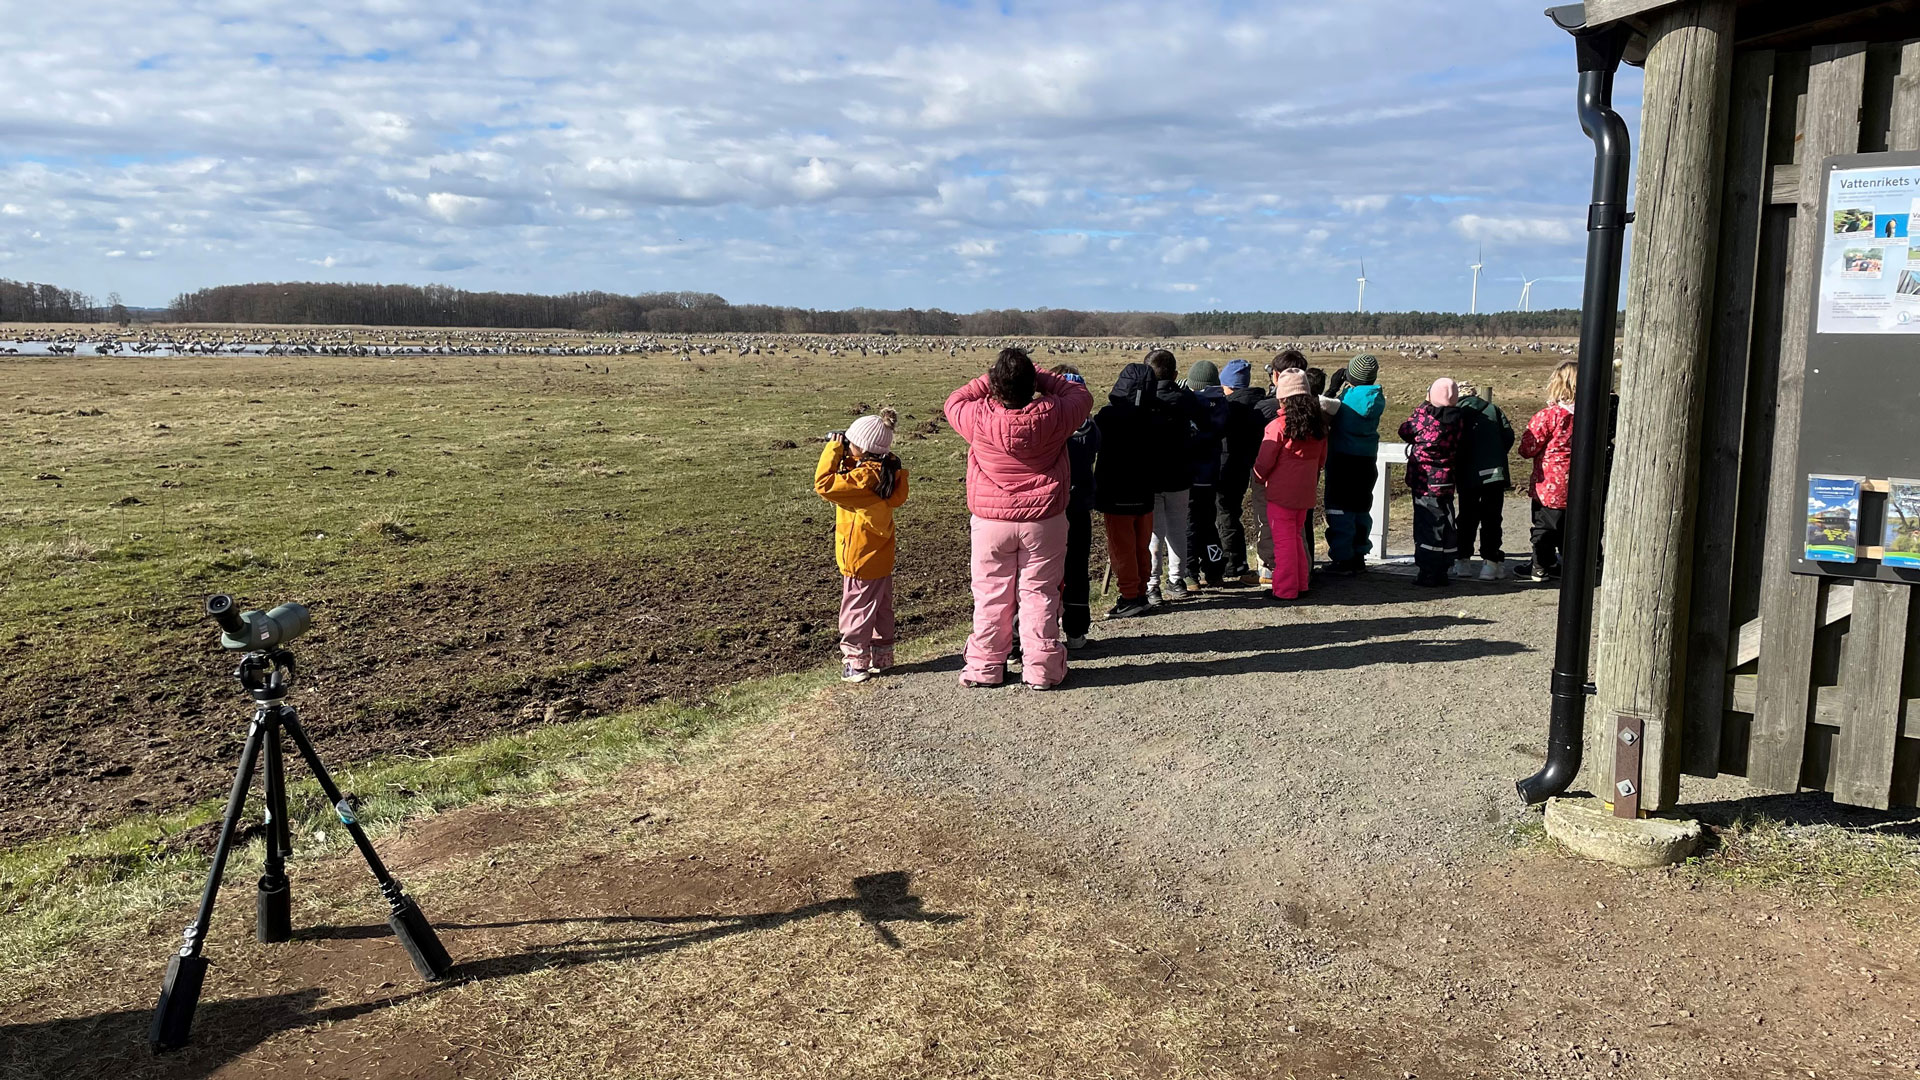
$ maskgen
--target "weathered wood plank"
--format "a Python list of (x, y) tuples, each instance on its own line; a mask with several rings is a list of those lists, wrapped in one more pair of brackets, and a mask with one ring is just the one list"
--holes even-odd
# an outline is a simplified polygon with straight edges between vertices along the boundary
[(1887, 152), (1891, 145), (1891, 116), (1895, 83), (1901, 67), (1901, 45), (1891, 42), (1879, 42), (1868, 46), (1861, 115), (1861, 133), (1859, 150), (1863, 153)]
[(1734, 61), (1729, 106), (1712, 334), (1704, 378), (1691, 582), (1689, 586), (1686, 675), (1681, 715), (1684, 727), (1681, 765), (1688, 774), (1710, 777), (1718, 774), (1728, 640), (1731, 624), (1733, 554), (1746, 398), (1765, 199), (1767, 136), (1770, 125), (1775, 54), (1765, 51), (1742, 54)]
[(1772, 204), (1797, 205), (1799, 200), (1800, 166), (1791, 162), (1773, 166), (1769, 172), (1769, 200)]
[(1630, 17), (1646, 15), (1659, 9), (1679, 4), (1683, 0), (1586, 0), (1586, 17), (1589, 26), (1596, 26)]
[(1649, 31), (1640, 143), (1631, 265), (1626, 298), (1625, 355), (1632, 359), (1621, 371), (1607, 514), (1608, 565), (1598, 602), (1597, 695), (1590, 733), (1593, 768), (1610, 772), (1594, 790), (1611, 788), (1614, 732), (1604, 719), (1624, 712), (1644, 720), (1640, 808), (1653, 813), (1678, 802), (1683, 738), (1683, 673), (1687, 660), (1687, 573), (1694, 523), (1694, 491), (1702, 396), (1717, 279), (1717, 253), (1735, 8), (1733, 0), (1698, 0), (1658, 12)]
[[(1729, 668), (1737, 668), (1760, 657), (1763, 619), (1755, 618), (1740, 628), (1734, 656)], [(1835, 583), (1829, 586), (1827, 600), (1823, 610), (1823, 625), (1829, 625), (1851, 615), (1854, 595), (1852, 584)]]
[(1842, 663), (1840, 685), (1846, 687), (1839, 734), (1834, 745), (1830, 788), (1836, 801), (1882, 809), (1890, 808), (1896, 745), (1901, 725), (1902, 694), (1901, 675), (1905, 652), (1910, 590), (1906, 585), (1883, 582), (1862, 582), (1855, 586), (1856, 598), (1846, 654)]
[[(1788, 265), (1796, 269), (1786, 294), (1775, 423), (1772, 477), (1777, 496), (1770, 502), (1762, 574), (1762, 636), (1758, 692), (1750, 749), (1750, 780), (1775, 791), (1797, 791), (1804, 758), (1812, 688), (1810, 683), (1814, 632), (1823, 590), (1818, 579), (1789, 572), (1805, 525), (1797, 458), (1814, 274), (1820, 255), (1819, 184), (1802, 184)], [(1859, 118), (1865, 71), (1865, 47), (1857, 43), (1813, 49), (1799, 162), (1811, 177), (1827, 156), (1858, 150)]]
[[(1811, 715), (1812, 722), (1840, 729), (1847, 723), (1847, 689), (1844, 685), (1815, 687), (1813, 691)], [(1756, 705), (1758, 690), (1758, 675), (1731, 675), (1726, 678), (1726, 708), (1729, 713), (1751, 714)], [(1908, 697), (1902, 700), (1903, 710), (1909, 715), (1920, 715), (1920, 698)], [(1906, 740), (1920, 744), (1920, 730), (1902, 730), (1901, 735)]]
[(1907, 150), (1920, 149), (1920, 38), (1906, 43), (1902, 49), (1898, 72), (1894, 85), (1888, 132), (1888, 146), (1895, 150)]

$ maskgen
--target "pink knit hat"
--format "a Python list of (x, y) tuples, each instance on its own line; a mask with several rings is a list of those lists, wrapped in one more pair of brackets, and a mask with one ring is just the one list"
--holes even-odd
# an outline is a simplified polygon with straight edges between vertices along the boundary
[(1274, 385), (1275, 398), (1282, 399), (1311, 395), (1307, 374), (1304, 370), (1290, 369), (1276, 374)]
[(1435, 380), (1431, 387), (1427, 398), (1428, 403), (1438, 408), (1442, 408), (1456, 405), (1458, 401), (1458, 392), (1457, 385), (1453, 379), (1444, 377)]

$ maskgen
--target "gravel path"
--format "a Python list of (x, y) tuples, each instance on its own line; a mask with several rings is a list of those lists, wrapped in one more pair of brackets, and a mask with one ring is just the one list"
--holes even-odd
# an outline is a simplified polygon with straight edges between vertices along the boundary
[[(1074, 658), (1066, 689), (1042, 694), (1016, 687), (970, 691), (957, 686), (957, 656), (903, 669), (860, 699), (850, 737), (870, 768), (929, 793), (964, 792), (1033, 832), (1098, 855), (1109, 868), (1142, 874), (1172, 905), (1204, 906), (1198, 892), (1310, 881), (1319, 895), (1433, 874), (1455, 877), (1492, 847), (1504, 844), (1522, 812), (1512, 782), (1538, 768), (1546, 726), (1556, 590), (1520, 583), (1459, 583), (1438, 596), (1393, 573), (1375, 572), (1358, 579), (1320, 581), (1306, 603), (1278, 606), (1253, 589), (1213, 591), (1140, 619), (1095, 624), (1092, 646)], [(1740, 794), (1744, 783), (1690, 784), (1689, 799)]]

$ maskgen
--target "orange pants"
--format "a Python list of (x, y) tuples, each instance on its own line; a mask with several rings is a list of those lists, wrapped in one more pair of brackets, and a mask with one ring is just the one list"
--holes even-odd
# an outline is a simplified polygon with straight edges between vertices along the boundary
[(1154, 518), (1152, 514), (1132, 515), (1104, 514), (1104, 521), (1111, 562), (1121, 599), (1137, 600), (1145, 597), (1151, 568), (1152, 531)]

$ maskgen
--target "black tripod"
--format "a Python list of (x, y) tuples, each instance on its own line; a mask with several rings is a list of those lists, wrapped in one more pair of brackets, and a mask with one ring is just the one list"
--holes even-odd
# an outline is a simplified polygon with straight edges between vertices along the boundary
[(294, 677), (294, 657), (285, 648), (276, 647), (246, 652), (235, 674), (256, 705), (196, 918), (185, 930), (182, 945), (168, 965), (149, 1040), (156, 1053), (186, 1045), (209, 962), (201, 955), (217, 894), (254, 773), (264, 746), (265, 861), (256, 899), (257, 938), (265, 944), (291, 939), (290, 889), (284, 861), (292, 853), (281, 733), (289, 736), (372, 871), (390, 908), (388, 921), (422, 979), (432, 982), (443, 978), (451, 968), (451, 960), (422, 912), (388, 871), (359, 825), (352, 801), (342, 795), (316, 753), (286, 697)]

